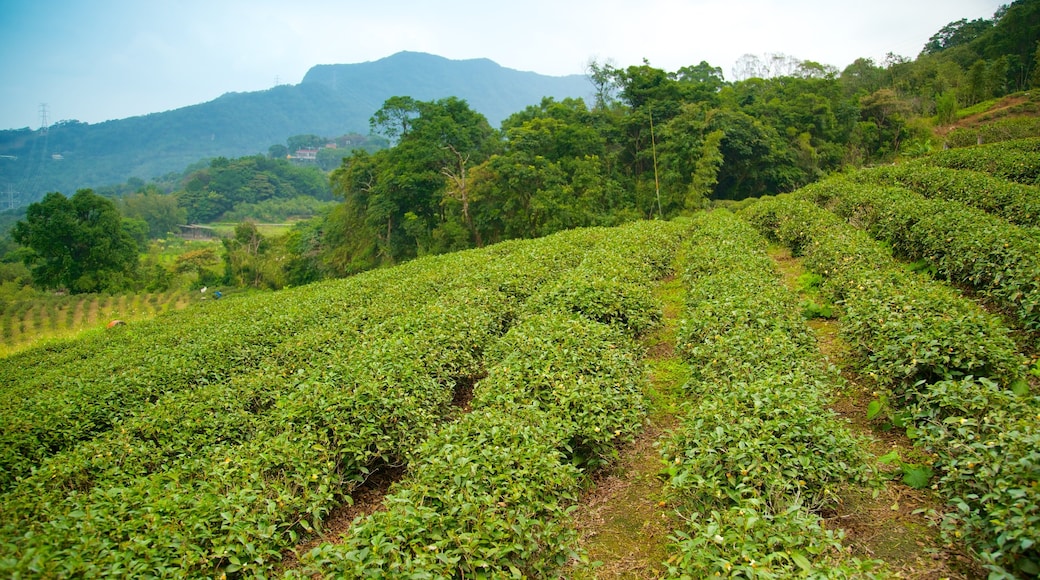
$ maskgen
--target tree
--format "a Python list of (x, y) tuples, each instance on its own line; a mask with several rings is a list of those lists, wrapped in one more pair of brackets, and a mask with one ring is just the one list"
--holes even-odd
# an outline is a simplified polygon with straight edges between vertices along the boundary
[(225, 250), (224, 258), (225, 266), (225, 275), (227, 282), (239, 286), (252, 286), (258, 288), (279, 289), (284, 283), (284, 274), (277, 263), (277, 258), (273, 259), (270, 254), (272, 243), (258, 231), (255, 223), (250, 220), (237, 224), (233, 237), (222, 239)]
[(404, 138), (409, 132), (412, 120), (420, 115), (419, 102), (410, 97), (404, 96), (395, 96), (386, 100), (383, 105), (370, 120), (370, 125), (373, 132), (385, 137), (393, 144)]
[(292, 154), (301, 149), (316, 148), (321, 147), (326, 141), (325, 139), (319, 136), (310, 134), (290, 136), (287, 140), (287, 148), (289, 153)]
[(939, 125), (951, 125), (956, 119), (957, 103), (956, 94), (952, 91), (946, 91), (938, 96), (936, 100), (936, 109)]
[(923, 50), (922, 54), (928, 55), (938, 53), (950, 48), (968, 44), (993, 27), (993, 22), (985, 19), (978, 19), (970, 21), (962, 19), (957, 21), (949, 23), (929, 39)]
[(1037, 42), (1036, 51), (1034, 57), (1034, 63), (1030, 81), (1030, 86), (1033, 88), (1040, 88), (1040, 42)]
[(872, 93), (883, 86), (884, 75), (885, 71), (882, 67), (877, 66), (873, 60), (868, 58), (859, 58), (845, 68), (840, 75), (841, 83), (847, 95)]
[(12, 232), (12, 239), (30, 250), (23, 260), (30, 269), (35, 286), (51, 289), (66, 289), (75, 293), (88, 292), (117, 291), (127, 288), (135, 276), (138, 263), (137, 245), (131, 234), (125, 229), (122, 217), (113, 203), (88, 189), (81, 189), (69, 199), (57, 192), (47, 194), (42, 201), (29, 205), (25, 221), (17, 221)]
[(168, 232), (175, 231), (178, 225), (186, 223), (187, 211), (178, 205), (176, 196), (163, 194), (152, 185), (139, 192), (126, 197), (122, 201), (123, 214), (128, 218), (142, 220), (148, 224), (148, 236), (153, 239), (163, 238)]

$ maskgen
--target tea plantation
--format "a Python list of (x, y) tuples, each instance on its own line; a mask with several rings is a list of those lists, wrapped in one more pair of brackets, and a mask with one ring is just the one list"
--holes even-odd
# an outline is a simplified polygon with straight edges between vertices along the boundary
[[(16, 578), (121, 577), (555, 578), (586, 558), (571, 518), (582, 495), (644, 429), (649, 401), (642, 337), (661, 322), (662, 308), (652, 289), (663, 279), (679, 279), (685, 295), (674, 352), (692, 370), (674, 426), (657, 441), (662, 487), (675, 524), (668, 538), (668, 578), (885, 578), (894, 575), (885, 561), (852, 553), (841, 530), (826, 519), (850, 490), (900, 484), (930, 489), (943, 507), (937, 518), (944, 541), (961, 548), (992, 578), (1040, 575), (1040, 401), (1038, 394), (1040, 315), (1040, 209), (1035, 139), (947, 151), (906, 165), (860, 171), (731, 211), (717, 210), (670, 222), (647, 221), (616, 228), (590, 228), (418, 260), (348, 278), (272, 293), (235, 296), (0, 358), (0, 575)], [(862, 434), (831, 406), (845, 386), (842, 370), (824, 362), (794, 294), (785, 287), (767, 248), (787, 248), (818, 279), (854, 357), (849, 366), (877, 390), (870, 418), (884, 421), (935, 460), (901, 481), (886, 481)], [(374, 473), (400, 472), (375, 510), (357, 517), (342, 536), (323, 535), (332, 513), (351, 504)]]

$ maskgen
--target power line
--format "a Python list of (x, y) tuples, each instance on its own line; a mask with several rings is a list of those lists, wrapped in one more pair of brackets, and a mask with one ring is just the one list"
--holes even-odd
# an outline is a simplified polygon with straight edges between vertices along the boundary
[(40, 130), (42, 134), (47, 134), (49, 126), (48, 117), (48, 107), (47, 103), (41, 103), (39, 108), (41, 121), (40, 126)]

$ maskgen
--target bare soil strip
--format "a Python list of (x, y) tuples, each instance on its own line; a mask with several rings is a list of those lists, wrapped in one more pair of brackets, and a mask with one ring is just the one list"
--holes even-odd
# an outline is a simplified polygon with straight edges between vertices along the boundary
[[(944, 544), (935, 525), (945, 507), (941, 498), (929, 490), (916, 490), (903, 484), (896, 475), (894, 465), (878, 465), (879, 469), (891, 475), (893, 479), (875, 494), (871, 490), (851, 489), (845, 490), (842, 505), (826, 519), (827, 526), (844, 530), (846, 544), (855, 556), (884, 560), (898, 577), (917, 580), (962, 579), (986, 578), (985, 574), (960, 546)], [(879, 457), (895, 450), (905, 459), (911, 458), (915, 461), (929, 461), (927, 454), (914, 447), (901, 430), (884, 430), (876, 423), (866, 420), (867, 406), (875, 397), (870, 380), (851, 371), (849, 346), (839, 336), (840, 322), (833, 320), (814, 319), (809, 324), (816, 334), (823, 362), (839, 367), (848, 385), (846, 392), (836, 393), (832, 409), (847, 420), (850, 431), (865, 437), (870, 443), (870, 450)], [(773, 249), (770, 253), (783, 276), (785, 284), (793, 291), (798, 292), (798, 279), (805, 271), (799, 259), (793, 258), (787, 249)]]
[(650, 410), (643, 433), (631, 444), (620, 450), (620, 458), (614, 465), (594, 476), (594, 485), (583, 497), (574, 513), (575, 525), (579, 533), (579, 545), (588, 555), (592, 565), (577, 565), (565, 575), (578, 579), (660, 578), (664, 575), (668, 534), (676, 525), (674, 514), (665, 506), (663, 483), (658, 474), (662, 466), (659, 454), (654, 444), (665, 431), (676, 423), (676, 408), (682, 384), (687, 379), (685, 367), (675, 353), (675, 331), (683, 309), (681, 281), (670, 279), (660, 283), (657, 294), (664, 304), (664, 319), (658, 330), (645, 339), (650, 377), (647, 395), (650, 402)]

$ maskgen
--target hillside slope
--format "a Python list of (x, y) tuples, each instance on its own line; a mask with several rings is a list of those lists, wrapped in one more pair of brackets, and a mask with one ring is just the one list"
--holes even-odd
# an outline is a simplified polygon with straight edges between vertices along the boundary
[(584, 96), (591, 90), (584, 76), (551, 77), (508, 69), (487, 60), (454, 61), (422, 53), (400, 53), (377, 61), (355, 64), (321, 65), (311, 69), (299, 85), (281, 85), (265, 91), (226, 94), (212, 101), (174, 110), (96, 124), (65, 121), (54, 124), (46, 132), (27, 129), (0, 131), (0, 155), (8, 156), (0, 166), (0, 186), (15, 191), (18, 205), (26, 205), (50, 191), (73, 192), (77, 189), (124, 182), (131, 177), (148, 178), (179, 170), (201, 159), (219, 156), (233, 157), (259, 153), (293, 135), (312, 134), (331, 137), (353, 132), (368, 133), (370, 116), (391, 96), (404, 95), (427, 100), (456, 96), (466, 100), (495, 126), (509, 115), (550, 96), (557, 98)]

